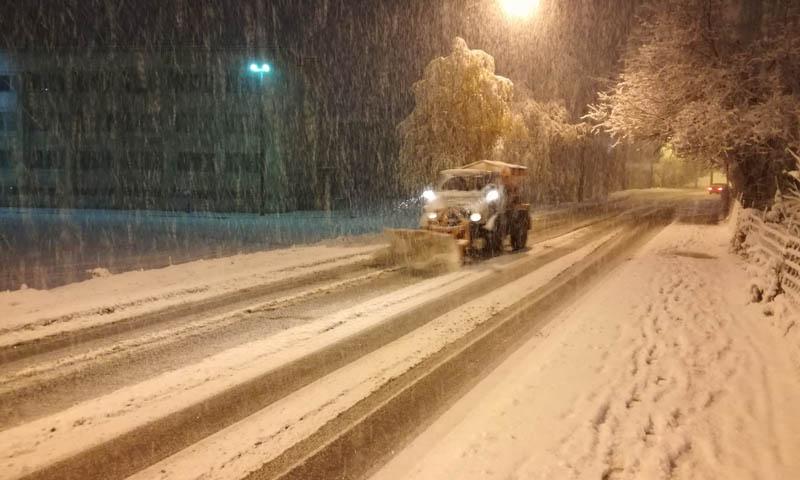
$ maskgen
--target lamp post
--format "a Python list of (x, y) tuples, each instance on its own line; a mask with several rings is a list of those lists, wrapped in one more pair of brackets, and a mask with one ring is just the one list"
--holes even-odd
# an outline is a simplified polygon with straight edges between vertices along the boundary
[(271, 73), (273, 69), (269, 63), (263, 62), (251, 62), (247, 69), (250, 74), (258, 76), (260, 89), (259, 94), (258, 116), (259, 126), (259, 173), (259, 215), (265, 215), (266, 191), (266, 174), (267, 166), (266, 157), (269, 147), (267, 144), (267, 136), (272, 134), (270, 126), (267, 125), (268, 122), (264, 113), (264, 101), (263, 84), (265, 76)]

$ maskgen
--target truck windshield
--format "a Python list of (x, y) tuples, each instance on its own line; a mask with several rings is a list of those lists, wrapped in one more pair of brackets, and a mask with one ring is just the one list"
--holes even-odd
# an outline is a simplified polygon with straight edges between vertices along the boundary
[(448, 191), (466, 191), (481, 190), (491, 183), (492, 183), (492, 175), (469, 175), (467, 176), (445, 176), (441, 181), (440, 186), (440, 190)]

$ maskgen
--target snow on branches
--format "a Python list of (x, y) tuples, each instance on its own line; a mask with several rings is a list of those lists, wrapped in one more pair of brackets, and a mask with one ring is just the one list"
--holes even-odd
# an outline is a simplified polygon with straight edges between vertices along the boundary
[(610, 155), (607, 138), (593, 134), (586, 123), (573, 124), (568, 122), (568, 114), (563, 105), (556, 102), (541, 103), (532, 99), (529, 92), (517, 89), (512, 107), (513, 120), (511, 129), (495, 153), (496, 159), (528, 166), (533, 189), (530, 193), (531, 200), (540, 203), (554, 203), (589, 200), (604, 197), (612, 187), (619, 186), (624, 172), (615, 162), (615, 157)]
[(649, 0), (642, 5), (638, 24), (624, 56), (624, 67), (615, 86), (601, 95), (586, 117), (595, 122), (595, 129), (605, 131), (618, 139), (653, 141), (672, 144), (681, 155), (696, 158), (722, 166), (730, 164), (735, 185), (745, 196), (745, 203), (756, 204), (771, 197), (776, 178), (787, 166), (786, 146), (797, 146), (800, 139), (800, 15), (800, 7), (787, 4), (780, 8), (766, 9), (756, 18), (743, 18), (736, 8), (737, 0)]
[(398, 127), (402, 142), (400, 156), (401, 181), (410, 189), (431, 180), (436, 172), (488, 157), (498, 139), (508, 131), (511, 124), (510, 103), (513, 87), (511, 80), (495, 75), (494, 59), (484, 51), (470, 50), (463, 39), (455, 38), (450, 56), (434, 59), (425, 70), (423, 79), (414, 85), (415, 109)]
[(482, 51), (469, 49), (463, 39), (455, 38), (450, 56), (434, 59), (426, 68), (423, 79), (414, 85), (415, 109), (398, 127), (401, 138), (400, 167), (401, 181), (408, 191), (415, 191), (429, 183), (438, 171), (482, 159), (490, 158), (528, 166), (534, 188), (528, 191), (530, 200), (546, 203), (584, 200), (601, 197), (619, 183), (621, 169), (616, 168), (605, 137), (594, 135), (586, 123), (572, 124), (563, 105), (556, 102), (541, 103), (533, 100), (531, 93), (520, 87), (515, 88), (511, 80), (495, 75), (494, 58)]

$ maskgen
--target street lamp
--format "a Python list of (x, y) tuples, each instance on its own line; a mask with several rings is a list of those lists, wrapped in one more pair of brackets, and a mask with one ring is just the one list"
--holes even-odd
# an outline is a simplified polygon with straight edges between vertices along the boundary
[(251, 63), (249, 67), (249, 71), (253, 73), (258, 73), (262, 74), (271, 72), (271, 66), (267, 63), (260, 64), (256, 63)]
[(265, 213), (266, 183), (266, 160), (265, 156), (268, 148), (266, 135), (271, 135), (271, 126), (265, 125), (265, 120), (270, 121), (272, 115), (264, 116), (264, 106), (264, 79), (265, 75), (271, 74), (272, 67), (266, 62), (262, 56), (265, 52), (264, 46), (266, 43), (266, 9), (268, 2), (259, 1), (255, 3), (255, 20), (253, 24), (255, 25), (255, 44), (257, 47), (253, 53), (258, 56), (257, 61), (251, 61), (248, 68), (251, 74), (258, 75), (260, 84), (259, 93), (259, 103), (258, 107), (260, 128), (259, 142), (260, 148), (259, 162), (260, 166), (260, 187), (259, 214), (263, 215)]
[(521, 19), (527, 19), (532, 15), (539, 5), (539, 0), (499, 0), (503, 9), (509, 17)]
[[(259, 88), (258, 120), (261, 131), (259, 143), (259, 164), (260, 168), (259, 183), (259, 215), (265, 214), (266, 190), (266, 165), (268, 152), (272, 151), (267, 144), (271, 144), (272, 140), (266, 137), (272, 135), (271, 117), (264, 112), (264, 88)], [(248, 67), (248, 71), (253, 74), (258, 75), (260, 87), (263, 87), (264, 76), (272, 72), (272, 68), (269, 63), (265, 63), (251, 62)]]

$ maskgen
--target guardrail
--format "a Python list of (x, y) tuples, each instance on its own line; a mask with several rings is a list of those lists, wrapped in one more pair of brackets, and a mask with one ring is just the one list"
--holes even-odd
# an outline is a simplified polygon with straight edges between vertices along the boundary
[(776, 293), (782, 291), (795, 306), (800, 308), (800, 237), (791, 234), (789, 230), (781, 225), (765, 222), (758, 211), (752, 210), (741, 210), (738, 216), (737, 223), (738, 240), (742, 251), (746, 258), (754, 264), (762, 268), (762, 272), (776, 288)]

